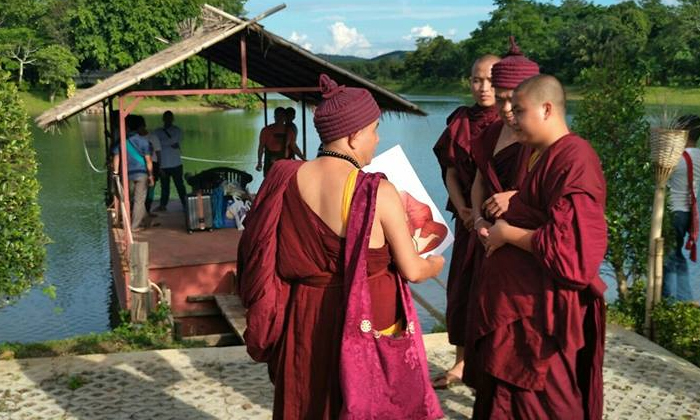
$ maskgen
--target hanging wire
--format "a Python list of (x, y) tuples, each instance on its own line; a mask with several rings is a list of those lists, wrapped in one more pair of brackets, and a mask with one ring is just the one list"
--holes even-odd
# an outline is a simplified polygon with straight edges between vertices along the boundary
[(92, 170), (97, 173), (106, 173), (107, 169), (100, 170), (92, 162), (87, 149), (86, 143), (87, 142), (83, 141), (83, 147), (85, 156), (88, 163)]

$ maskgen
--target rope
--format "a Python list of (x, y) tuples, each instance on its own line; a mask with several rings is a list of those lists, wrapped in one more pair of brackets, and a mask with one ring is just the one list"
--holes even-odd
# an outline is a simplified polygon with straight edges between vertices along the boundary
[(257, 162), (249, 161), (236, 161), (222, 160), (218, 160), (198, 158), (186, 156), (181, 156), (182, 160), (186, 160), (198, 162), (212, 163), (223, 164), (253, 164)]
[(93, 163), (92, 162), (87, 149), (86, 143), (87, 142), (83, 141), (83, 147), (86, 158), (87, 161), (92, 170), (97, 173), (106, 173), (108, 169), (101, 170), (97, 169)]
[(411, 289), (411, 293), (414, 300), (418, 303), (435, 319), (445, 325), (446, 325), (446, 319), (444, 314), (433, 306), (421, 295), (414, 289)]
[(431, 279), (435, 281), (438, 284), (444, 289), (447, 290), (445, 283), (440, 279), (437, 277), (431, 277)]

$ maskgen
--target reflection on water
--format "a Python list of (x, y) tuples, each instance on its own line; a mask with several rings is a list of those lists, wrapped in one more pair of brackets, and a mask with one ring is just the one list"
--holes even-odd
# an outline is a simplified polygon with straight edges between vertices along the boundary
[[(0, 311), (0, 341), (19, 341), (28, 342), (69, 337), (74, 335), (105, 331), (109, 328), (108, 313), (110, 275), (105, 213), (103, 203), (105, 175), (92, 172), (84, 156), (84, 146), (97, 167), (103, 167), (105, 148), (102, 138), (102, 116), (90, 115), (72, 119), (70, 124), (54, 135), (33, 128), (34, 139), (40, 165), (39, 176), (42, 187), (40, 198), (43, 220), (52, 242), (48, 247), (47, 282), (57, 286), (57, 299), (53, 302), (38, 290), (33, 290), (15, 305)], [(175, 116), (175, 123), (184, 130), (183, 155), (198, 159), (233, 161), (231, 165), (253, 174), (255, 178), (251, 186), (254, 191), (260, 186), (261, 176), (255, 170), (258, 134), (264, 123), (262, 112), (229, 111)], [(425, 117), (386, 115), (379, 125), (380, 144), (378, 153), (400, 143), (418, 175), (439, 207), (443, 207), (447, 197), (431, 148), (444, 127), (446, 118), (460, 102), (457, 98), (409, 96), (410, 100), (417, 102), (429, 115)], [(445, 306), (444, 290), (434, 282), (430, 281), (414, 287), (437, 308), (443, 311)], [(313, 128), (312, 115), (307, 113), (307, 149), (313, 157), (320, 141)], [(194, 172), (222, 164), (185, 161), (185, 172)], [(418, 305), (424, 329), (429, 331), (435, 321)], [(153, 129), (160, 124), (160, 115), (146, 115), (147, 125)], [(297, 106), (297, 125), (302, 129), (301, 109)], [(279, 101), (280, 106), (291, 106), (291, 102)], [(450, 248), (445, 255), (449, 262), (452, 253)], [(446, 280), (447, 266), (440, 277)], [(613, 286), (607, 298), (614, 298)], [(700, 292), (696, 281), (696, 298)]]

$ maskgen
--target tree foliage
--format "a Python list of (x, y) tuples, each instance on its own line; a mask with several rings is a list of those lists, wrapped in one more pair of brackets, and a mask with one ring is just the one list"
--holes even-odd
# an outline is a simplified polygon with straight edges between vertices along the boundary
[(42, 281), (44, 266), (46, 237), (43, 232), (38, 199), (39, 184), (36, 178), (37, 170), (35, 155), (28, 126), (28, 117), (18, 97), (16, 86), (8, 81), (6, 75), (0, 75), (0, 298), (0, 307), (13, 298), (20, 295), (36, 284)]
[(39, 84), (46, 86), (48, 88), (51, 102), (53, 102), (55, 96), (61, 89), (64, 93), (68, 87), (73, 83), (72, 78), (77, 72), (78, 59), (66, 48), (59, 45), (50, 45), (36, 52), (36, 65), (39, 75)]
[[(681, 0), (674, 3), (658, 0), (624, 1), (607, 6), (597, 5), (587, 0), (563, 0), (560, 5), (532, 0), (494, 0), (495, 8), (487, 20), (482, 21), (467, 39), (457, 42), (441, 37), (417, 40), (415, 50), (407, 54), (405, 60), (393, 63), (391, 79), (404, 82), (407, 87), (420, 82), (427, 84), (459, 81), (469, 75), (470, 65), (477, 57), (488, 53), (502, 55), (508, 51), (508, 36), (514, 35), (523, 53), (539, 63), (543, 72), (555, 75), (567, 84), (580, 82), (583, 70), (604, 64), (609, 57), (628, 60), (628, 64), (643, 70), (646, 75), (644, 83), (654, 85), (696, 85), (700, 80), (700, 24), (697, 19), (700, 14), (700, 3), (696, 0)], [(374, 80), (385, 81), (387, 64), (383, 59), (340, 64)]]
[(619, 296), (626, 297), (628, 281), (644, 276), (646, 266), (651, 215), (651, 206), (654, 187), (651, 164), (645, 157), (649, 155), (648, 136), (649, 126), (645, 118), (643, 76), (632, 70), (620, 61), (610, 61), (607, 66), (587, 69), (581, 77), (585, 83), (584, 97), (577, 109), (574, 121), (574, 130), (589, 140), (600, 156), (607, 183), (607, 197), (606, 218), (608, 226), (608, 245), (607, 260), (612, 267), (618, 284)]

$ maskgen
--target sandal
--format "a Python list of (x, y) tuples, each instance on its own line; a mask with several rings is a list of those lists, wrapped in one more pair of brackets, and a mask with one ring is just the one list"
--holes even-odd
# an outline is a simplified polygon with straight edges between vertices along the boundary
[(431, 382), (433, 389), (442, 390), (447, 389), (456, 384), (461, 384), (462, 380), (460, 377), (449, 372), (446, 372), (442, 374), (435, 377), (431, 379)]

